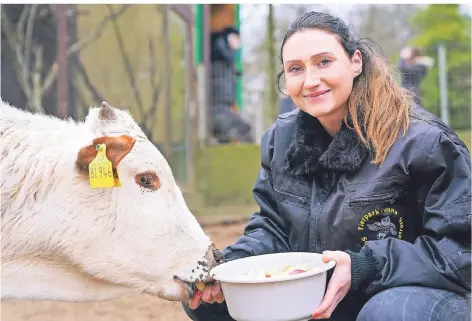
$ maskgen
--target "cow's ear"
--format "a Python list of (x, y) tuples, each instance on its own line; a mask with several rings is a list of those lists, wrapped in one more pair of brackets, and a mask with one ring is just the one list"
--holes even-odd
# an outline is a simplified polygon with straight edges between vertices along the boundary
[(98, 152), (96, 148), (97, 144), (104, 144), (107, 146), (106, 151), (106, 156), (111, 162), (114, 169), (120, 162), (132, 149), (136, 140), (132, 137), (125, 135), (121, 136), (114, 137), (112, 136), (105, 136), (94, 139), (92, 144), (82, 148), (80, 150), (77, 157), (76, 164), (79, 170), (84, 171), (88, 171), (88, 166), (93, 160), (96, 156)]

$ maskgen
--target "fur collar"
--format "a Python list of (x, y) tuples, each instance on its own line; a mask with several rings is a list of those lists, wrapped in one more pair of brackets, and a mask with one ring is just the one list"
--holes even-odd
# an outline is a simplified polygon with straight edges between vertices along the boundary
[[(350, 172), (354, 171), (358, 168), (369, 153), (368, 149), (360, 140), (354, 130), (350, 128), (343, 122), (340, 131), (332, 138), (324, 129), (318, 119), (300, 110), (297, 116), (295, 133), (292, 142), (287, 150), (285, 164), (285, 169), (291, 173), (297, 175), (314, 175), (327, 169), (342, 172)], [(353, 125), (349, 117), (348, 122), (350, 126)], [(361, 117), (358, 121), (362, 122)]]

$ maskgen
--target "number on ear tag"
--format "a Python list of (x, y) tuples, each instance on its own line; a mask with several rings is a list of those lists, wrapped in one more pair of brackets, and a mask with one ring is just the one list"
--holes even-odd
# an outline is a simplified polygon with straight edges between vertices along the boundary
[(100, 144), (96, 147), (98, 152), (96, 156), (93, 161), (89, 165), (89, 173), (90, 187), (94, 189), (97, 188), (108, 188), (116, 186), (115, 179), (113, 175), (113, 171), (112, 164), (108, 159), (106, 155), (106, 144)]

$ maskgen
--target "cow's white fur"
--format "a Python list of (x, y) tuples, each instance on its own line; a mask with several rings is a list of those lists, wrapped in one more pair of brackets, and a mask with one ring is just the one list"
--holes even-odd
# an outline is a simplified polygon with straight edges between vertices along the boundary
[[(207, 268), (198, 265), (203, 261), (211, 265), (214, 261), (213, 255), (205, 256), (210, 245), (210, 241), (188, 208), (164, 157), (147, 138), (128, 112), (110, 107), (116, 116), (113, 121), (99, 119), (99, 108), (91, 108), (85, 120), (79, 123), (39, 114), (32, 114), (13, 107), (1, 100), (0, 110), (1, 154), (1, 246), (2, 271), (1, 286), (2, 298), (38, 299), (74, 301), (92, 301), (109, 299), (130, 291), (146, 292), (168, 300), (184, 300), (185, 293), (172, 276), (177, 275), (180, 279), (191, 282), (201, 277), (208, 280)], [(90, 189), (87, 177), (79, 173), (76, 164), (79, 149), (91, 144), (94, 138), (105, 136), (117, 136), (125, 134), (137, 139), (133, 148), (116, 167), (123, 187), (108, 189)], [(161, 187), (155, 191), (146, 190), (136, 184), (133, 175), (146, 171), (154, 171), (160, 179)]]

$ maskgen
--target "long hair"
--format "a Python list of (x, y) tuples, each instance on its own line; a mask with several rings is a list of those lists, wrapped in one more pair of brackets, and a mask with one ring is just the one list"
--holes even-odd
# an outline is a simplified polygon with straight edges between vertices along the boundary
[[(360, 139), (366, 146), (374, 151), (373, 164), (381, 164), (385, 159), (389, 150), (401, 132), (405, 134), (409, 125), (409, 118), (413, 99), (411, 94), (397, 83), (392, 71), (383, 57), (375, 51), (370, 41), (366, 39), (357, 39), (342, 20), (325, 13), (315, 12), (310, 12), (301, 16), (291, 24), (284, 37), (280, 51), (280, 59), (283, 66), (283, 48), (288, 38), (298, 31), (309, 29), (316, 29), (325, 31), (337, 36), (346, 53), (351, 57), (358, 49), (362, 56), (362, 72), (354, 79), (352, 91), (348, 101), (348, 112), (344, 120), (348, 126), (347, 118), (351, 118), (353, 127)], [(283, 68), (277, 76), (277, 84), (280, 91), (280, 80), (284, 73)]]

